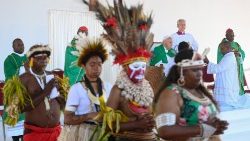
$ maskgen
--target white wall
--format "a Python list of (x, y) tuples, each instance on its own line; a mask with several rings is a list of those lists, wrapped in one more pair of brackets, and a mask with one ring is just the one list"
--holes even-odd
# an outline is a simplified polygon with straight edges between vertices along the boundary
[[(176, 32), (176, 20), (179, 18), (183, 18), (187, 20), (187, 31), (193, 34), (197, 40), (200, 46), (200, 53), (206, 47), (210, 47), (211, 51), (208, 56), (212, 61), (216, 61), (216, 54), (217, 46), (224, 36), (225, 30), (229, 27), (235, 30), (235, 39), (242, 47), (246, 51), (245, 68), (250, 67), (248, 63), (250, 51), (247, 51), (247, 46), (250, 45), (250, 40), (248, 40), (248, 36), (250, 33), (250, 28), (247, 26), (250, 25), (250, 19), (246, 16), (250, 15), (250, 11), (248, 8), (250, 1), (242, 0), (163, 0), (124, 0), (128, 5), (133, 3), (144, 2), (145, 8), (148, 12), (153, 11), (154, 19), (154, 23), (152, 30), (155, 34), (155, 41), (161, 41), (163, 36)], [(0, 80), (4, 79), (3, 70), (3, 62), (7, 55), (12, 51), (11, 44), (12, 40), (17, 37), (22, 38), (25, 44), (26, 50), (32, 45), (38, 43), (48, 43), (48, 9), (68, 10), (81, 12), (88, 9), (82, 2), (81, 0), (9, 0), (0, 0), (0, 17), (1, 21), (0, 26), (0, 44), (1, 48), (0, 55)], [(105, 2), (106, 0), (102, 0), (100, 1)]]
[(87, 6), (83, 4), (81, 0), (0, 0), (0, 20), (1, 18), (0, 27), (0, 45), (1, 49), (0, 54), (0, 80), (4, 80), (3, 63), (8, 54), (12, 53), (12, 41), (17, 37), (21, 38), (24, 42), (26, 51), (33, 45), (39, 43), (48, 44), (48, 14), (50, 9), (55, 9), (66, 10), (77, 11), (82, 12), (87, 9)]
[(144, 0), (146, 9), (153, 9), (154, 19), (154, 24), (152, 30), (155, 34), (155, 41), (161, 41), (163, 36), (167, 34), (171, 34), (177, 30), (176, 25), (176, 20), (180, 18), (186, 19), (187, 23), (187, 32), (192, 33), (200, 45), (199, 52), (202, 52), (204, 48), (209, 47), (211, 48), (211, 51), (207, 57), (213, 61), (216, 61), (217, 48), (219, 43), (225, 35), (226, 29), (230, 27), (234, 30), (235, 34), (235, 39), (242, 47), (246, 54), (246, 57), (244, 62), (245, 68), (249, 68), (250, 66), (248, 62), (250, 59), (250, 51), (247, 46), (250, 46), (250, 42), (249, 38), (250, 30), (249, 26), (250, 24), (250, 18), (248, 17), (250, 14), (250, 8), (249, 10), (250, 1), (242, 0), (182, 0)]

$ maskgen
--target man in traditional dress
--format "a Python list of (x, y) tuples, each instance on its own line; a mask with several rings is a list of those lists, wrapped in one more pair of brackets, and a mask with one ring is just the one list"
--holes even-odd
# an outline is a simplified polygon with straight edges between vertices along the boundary
[[(239, 82), (240, 88), (239, 95), (243, 95), (245, 93), (244, 90), (244, 75), (243, 62), (245, 57), (245, 53), (242, 49), (240, 45), (236, 42), (234, 40), (234, 32), (231, 28), (227, 29), (226, 34), (226, 38), (223, 39), (222, 42), (227, 41), (229, 41), (231, 45), (230, 45), (236, 57), (238, 72)], [(221, 53), (221, 49), (222, 48), (218, 47), (217, 56), (217, 63), (218, 63), (222, 60), (223, 56), (222, 51)]]
[(177, 26), (178, 30), (177, 32), (171, 35), (173, 42), (172, 48), (176, 50), (178, 53), (178, 46), (180, 42), (184, 41), (189, 43), (191, 48), (195, 51), (198, 51), (198, 44), (194, 38), (190, 33), (185, 33), (186, 25), (186, 21), (183, 19), (179, 19), (177, 22)]
[(250, 107), (250, 96), (243, 96), (239, 95), (240, 89), (238, 73), (237, 60), (234, 53), (232, 50), (231, 44), (229, 41), (225, 41), (220, 44), (220, 52), (224, 55), (218, 64), (214, 64), (208, 61), (210, 60), (206, 59), (205, 60), (207, 64), (208, 62), (207, 71), (210, 74), (216, 74), (215, 86), (214, 91), (214, 96), (216, 100), (217, 101), (221, 111), (225, 111), (232, 110), (240, 108), (245, 108)]
[[(5, 60), (4, 62), (4, 66), (5, 82), (6, 82), (14, 76), (18, 76), (23, 73), (25, 72), (24, 64), (27, 62), (27, 58), (26, 55), (20, 56), (24, 51), (24, 45), (22, 40), (18, 38), (17, 38), (13, 41), (13, 45), (12, 45), (14, 52), (9, 55), (8, 56)], [(13, 141), (19, 141), (19, 139), (22, 139), (23, 131), (24, 127), (23, 126), (24, 118), (24, 114), (21, 114), (18, 120), (18, 121), (17, 125), (13, 127), (6, 125), (6, 132), (7, 136), (12, 136)], [(5, 111), (4, 114), (3, 118), (5, 121), (7, 114)]]
[[(116, 81), (112, 89), (105, 108), (101, 103), (101, 109), (99, 116), (103, 116), (102, 128), (108, 127), (109, 129), (104, 133), (99, 134), (104, 138), (110, 135), (116, 140), (125, 141), (152, 141), (157, 139), (152, 129), (154, 128), (155, 124), (151, 109), (154, 93), (149, 83), (144, 76), (146, 65), (151, 55), (150, 51), (153, 41), (153, 35), (150, 31), (152, 23), (152, 16), (146, 16), (141, 5), (130, 7), (132, 8), (127, 8), (123, 2), (114, 0), (114, 6), (105, 7), (98, 0), (96, 5), (98, 21), (100, 20), (106, 32), (102, 36), (112, 44), (113, 54), (115, 55), (114, 64), (118, 64), (122, 66), (122, 70), (118, 76)], [(110, 131), (109, 134), (107, 132)]]
[(162, 64), (164, 68), (164, 70), (165, 75), (167, 75), (170, 69), (173, 65), (174, 63), (174, 57), (176, 53), (175, 51), (172, 47), (172, 40), (170, 36), (165, 36), (163, 40), (162, 44), (154, 48), (153, 53), (153, 55), (150, 61), (150, 66), (155, 66), (160, 67)]
[(83, 68), (78, 66), (77, 63), (78, 58), (81, 46), (85, 43), (85, 40), (88, 35), (88, 29), (86, 26), (82, 26), (78, 29), (77, 34), (72, 40), (70, 44), (70, 45), (67, 46), (65, 56), (64, 73), (65, 76), (69, 78), (69, 82), (71, 86), (77, 82), (81, 80), (85, 73), (85, 72)]
[[(61, 129), (59, 121), (60, 119), (60, 109), (62, 109), (65, 103), (65, 97), (61, 96), (62, 85), (60, 84), (58, 79), (45, 70), (51, 53), (51, 49), (47, 46), (43, 45), (35, 45), (30, 48), (27, 54), (30, 63), (30, 67), (29, 71), (23, 74), (19, 78), (15, 77), (11, 80), (10, 80), (5, 84), (4, 91), (7, 108), (8, 115), (9, 115), (5, 121), (7, 124), (14, 125), (16, 124), (15, 119), (19, 116), (18, 114), (23, 112), (25, 113), (24, 136), (24, 141), (33, 141), (37, 140), (44, 141), (56, 141), (60, 133)], [(11, 93), (14, 91), (16, 93)]]

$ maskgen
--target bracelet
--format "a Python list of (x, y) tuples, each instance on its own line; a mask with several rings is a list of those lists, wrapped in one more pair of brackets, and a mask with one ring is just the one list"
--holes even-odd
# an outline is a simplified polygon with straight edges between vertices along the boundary
[(204, 130), (202, 124), (199, 124), (200, 132), (199, 137), (202, 137), (204, 133)]
[(203, 132), (202, 137), (207, 138), (208, 138), (214, 134), (216, 130), (217, 129), (212, 126), (204, 123), (200, 125), (202, 125)]
[(158, 129), (163, 126), (172, 126), (176, 124), (176, 114), (172, 113), (165, 113), (158, 115), (155, 120), (157, 129)]
[(75, 112), (76, 111), (76, 107), (74, 106), (66, 106), (65, 109), (66, 111)]

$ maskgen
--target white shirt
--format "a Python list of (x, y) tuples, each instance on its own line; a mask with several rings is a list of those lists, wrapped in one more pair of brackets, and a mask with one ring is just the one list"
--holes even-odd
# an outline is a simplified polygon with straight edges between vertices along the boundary
[(239, 92), (240, 88), (239, 87), (239, 83), (237, 65), (236, 58), (233, 52), (231, 52), (226, 54), (225, 54), (219, 64), (214, 64), (210, 62), (209, 63), (207, 69), (207, 73), (210, 74), (216, 74), (215, 86), (214, 90), (214, 94), (215, 98), (218, 102), (219, 103), (225, 103), (233, 106), (237, 104), (240, 97)]
[[(92, 112), (95, 112), (91, 110), (93, 109), (91, 102), (89, 98), (86, 90), (81, 83), (82, 82), (77, 82), (79, 83), (74, 84), (70, 89), (67, 100), (66, 104), (66, 108), (68, 106), (77, 106), (76, 109), (75, 114), (77, 115), (81, 115)], [(107, 99), (108, 98), (111, 90), (111, 85), (108, 83), (104, 83), (104, 90), (106, 94)]]
[[(19, 69), (19, 75), (20, 75), (26, 72), (24, 66), (22, 65)], [(21, 55), (15, 52), (13, 53), (19, 56)]]
[(173, 41), (172, 48), (176, 50), (177, 53), (178, 51), (178, 46), (180, 42), (184, 41), (189, 43), (193, 50), (197, 52), (198, 50), (198, 44), (194, 38), (190, 33), (186, 33), (183, 35), (179, 35), (176, 33), (175, 33), (171, 35), (172, 41)]

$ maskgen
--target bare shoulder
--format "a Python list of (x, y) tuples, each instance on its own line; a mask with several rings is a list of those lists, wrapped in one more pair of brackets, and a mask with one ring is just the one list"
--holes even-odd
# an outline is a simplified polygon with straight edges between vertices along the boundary
[(159, 101), (174, 100), (175, 100), (179, 99), (180, 95), (179, 95), (177, 90), (172, 90), (165, 88), (167, 89), (165, 89), (161, 92), (159, 97)]
[(116, 85), (114, 85), (111, 90), (111, 95), (117, 95), (115, 96), (120, 95), (121, 91), (121, 89)]
[(33, 76), (31, 73), (27, 72), (26, 72), (21, 75), (19, 77), (21, 81), (24, 85), (27, 84), (28, 84), (28, 83)]
[(110, 94), (109, 99), (113, 101), (114, 100), (118, 100), (120, 98), (121, 94), (121, 89), (116, 85), (114, 85), (111, 90)]
[(159, 97), (158, 100), (155, 105), (156, 105), (155, 109), (156, 111), (156, 115), (160, 114), (161, 113), (170, 112), (178, 114), (179, 110), (179, 109), (181, 106), (183, 101), (182, 100), (182, 99), (177, 90), (174, 89), (172, 90), (165, 88), (167, 89), (165, 89), (161, 92)]
[(116, 85), (114, 85), (111, 90), (110, 95), (107, 102), (107, 105), (115, 109), (118, 107), (120, 100), (121, 93), (121, 89)]

